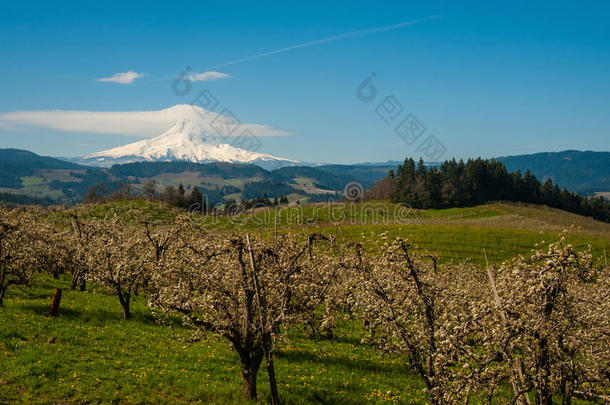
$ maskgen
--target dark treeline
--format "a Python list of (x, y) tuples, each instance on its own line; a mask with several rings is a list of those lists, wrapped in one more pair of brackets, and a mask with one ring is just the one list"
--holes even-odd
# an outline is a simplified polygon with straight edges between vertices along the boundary
[(378, 182), (367, 194), (368, 199), (390, 199), (395, 202), (407, 203), (416, 208), (441, 208), (477, 205), (492, 201), (509, 201), (540, 204), (595, 218), (610, 223), (610, 203), (600, 197), (585, 197), (561, 188), (549, 179), (542, 184), (529, 170), (522, 174), (519, 170), (510, 174), (504, 164), (498, 161), (479, 158), (465, 162), (453, 160), (445, 162), (438, 167), (426, 167), (421, 159), (418, 164), (412, 159), (408, 159), (394, 171), (390, 170), (388, 177)]
[(277, 206), (281, 204), (288, 204), (289, 202), (287, 196), (282, 196), (278, 198), (276, 195), (272, 201), (267, 195), (268, 194), (264, 194), (263, 197), (256, 197), (252, 199), (248, 200), (242, 200), (241, 203), (246, 209), (260, 207), (264, 207), (262, 206), (268, 207)]
[(50, 206), (55, 202), (51, 198), (47, 197), (34, 197), (26, 195), (10, 193), (6, 193), (2, 192), (0, 195), (0, 205), (5, 204), (9, 206), (18, 205), (31, 205)]
[(289, 203), (287, 196), (278, 197), (276, 195), (273, 200), (269, 199), (266, 193), (263, 197), (256, 197), (252, 199), (248, 200), (246, 199), (239, 202), (239, 203), (233, 199), (230, 199), (225, 202), (224, 207), (225, 214), (233, 214), (239, 212), (243, 210), (254, 208), (271, 207), (287, 204)]
[[(174, 206), (187, 209), (197, 206), (204, 212), (207, 212), (214, 209), (215, 200), (210, 200), (210, 196), (206, 194), (196, 186), (191, 189), (193, 190), (186, 190), (182, 184), (177, 185), (179, 186), (168, 185), (160, 192), (157, 198), (162, 201)], [(144, 192), (151, 200), (157, 196), (150, 188), (149, 182), (144, 185)]]
[(112, 187), (102, 183), (89, 188), (84, 203), (98, 203), (144, 198), (151, 200), (161, 201), (173, 206), (190, 210), (195, 210), (205, 213), (211, 213), (215, 211), (215, 206), (222, 204), (225, 212), (239, 206), (239, 209), (247, 209), (261, 207), (271, 207), (289, 203), (287, 196), (275, 196), (272, 201), (265, 192), (262, 197), (258, 196), (250, 199), (244, 199), (238, 203), (233, 199), (224, 200), (225, 196), (241, 192), (239, 188), (232, 186), (225, 186), (213, 188), (208, 188), (196, 186), (192, 187), (181, 184), (161, 186), (156, 180), (151, 179), (142, 184), (140, 191), (136, 191), (130, 183), (121, 183)]
[(255, 198), (266, 195), (287, 195), (296, 191), (289, 184), (283, 183), (276, 181), (258, 181), (254, 182), (249, 182), (245, 183), (243, 188), (242, 195), (245, 200), (249, 200)]
[(102, 182), (88, 188), (85, 198), (82, 202), (86, 203), (99, 203), (111, 201), (117, 201), (137, 198), (135, 191), (130, 183), (117, 183), (107, 184)]
[[(214, 211), (214, 206), (223, 203), (225, 212), (229, 207), (237, 204), (236, 200), (231, 199), (224, 201), (223, 196), (240, 191), (231, 187), (224, 187), (217, 189), (210, 189), (200, 188), (196, 186), (190, 191), (186, 190), (181, 183), (178, 187), (171, 185), (166, 186), (158, 195), (158, 199), (174, 206), (183, 208), (192, 209), (196, 207), (206, 213)], [(249, 200), (245, 199), (240, 202), (239, 205), (244, 209), (267, 206), (268, 207), (280, 205), (289, 203), (287, 196), (275, 197), (271, 201), (266, 193), (261, 197), (256, 197)], [(150, 190), (146, 190), (146, 184), (143, 191), (150, 197)]]
[[(205, 205), (206, 208), (213, 209), (214, 205), (222, 204), (224, 195), (227, 195), (240, 192), (240, 189), (233, 186), (227, 186), (212, 188), (208, 188), (195, 186), (191, 189), (187, 189), (181, 184), (177, 186), (171, 185), (165, 186), (160, 192), (157, 198), (171, 205), (182, 208), (188, 208), (198, 204)], [(147, 183), (145, 183), (143, 191), (150, 198), (152, 198), (150, 191), (147, 187)]]

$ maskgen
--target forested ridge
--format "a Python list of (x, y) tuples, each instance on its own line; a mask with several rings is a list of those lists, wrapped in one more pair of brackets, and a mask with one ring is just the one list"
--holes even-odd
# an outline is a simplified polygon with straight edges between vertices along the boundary
[(477, 158), (459, 162), (454, 159), (443, 163), (438, 167), (427, 167), (421, 159), (417, 164), (412, 158), (408, 158), (395, 171), (390, 170), (387, 177), (376, 184), (367, 194), (368, 199), (390, 199), (395, 202), (405, 203), (415, 208), (444, 208), (477, 205), (492, 201), (509, 201), (540, 204), (595, 218), (610, 223), (610, 203), (601, 197), (585, 197), (561, 188), (550, 179), (542, 183), (527, 169), (524, 174), (519, 170), (509, 173), (505, 165), (500, 161)]

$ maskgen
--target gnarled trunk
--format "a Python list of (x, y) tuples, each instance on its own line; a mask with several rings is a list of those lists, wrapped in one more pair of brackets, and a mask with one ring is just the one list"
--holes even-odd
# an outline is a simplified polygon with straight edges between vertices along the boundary
[(242, 373), (243, 394), (246, 400), (257, 400), (257, 389), (256, 385), (257, 379), (257, 373), (263, 360), (263, 352), (262, 348), (258, 347), (250, 351), (246, 351), (238, 349), (238, 352), (240, 356)]
[(256, 369), (250, 366), (242, 364), (242, 378), (243, 390), (244, 396), (246, 400), (257, 400), (257, 389), (256, 385), (257, 379), (257, 373), (258, 369)]
[(561, 382), (562, 404), (563, 405), (571, 405), (572, 403), (573, 389), (573, 385), (571, 381), (568, 381), (568, 379), (564, 377)]
[(131, 297), (130, 293), (124, 293), (120, 291), (118, 293), (119, 300), (123, 310), (124, 319), (126, 320), (131, 319), (130, 304), (130, 297)]

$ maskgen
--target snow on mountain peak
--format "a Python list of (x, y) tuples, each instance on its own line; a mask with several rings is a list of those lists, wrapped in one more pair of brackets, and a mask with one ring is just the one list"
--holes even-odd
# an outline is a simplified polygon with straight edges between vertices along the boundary
[(249, 163), (257, 165), (267, 169), (273, 169), (285, 166), (298, 165), (298, 161), (273, 156), (252, 151), (228, 144), (240, 138), (221, 138), (211, 131), (209, 124), (199, 118), (205, 114), (211, 114), (201, 108), (188, 105), (178, 105), (162, 111), (173, 115), (177, 113), (182, 116), (172, 127), (157, 137), (136, 142), (85, 156), (81, 162), (101, 166), (110, 166), (114, 164), (142, 161), (163, 161), (184, 160), (201, 163), (214, 162)]

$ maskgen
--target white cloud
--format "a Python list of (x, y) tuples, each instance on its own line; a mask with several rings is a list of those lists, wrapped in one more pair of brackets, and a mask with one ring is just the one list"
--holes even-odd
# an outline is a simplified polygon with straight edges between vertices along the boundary
[[(149, 111), (132, 111), (118, 112), (49, 110), (41, 111), (20, 111), (0, 113), (0, 128), (12, 130), (30, 130), (38, 128), (45, 128), (59, 131), (88, 133), (113, 134), (151, 138), (159, 135), (170, 128), (181, 119), (189, 119), (201, 126), (205, 130), (212, 132), (219, 122), (230, 121), (220, 114), (205, 110), (199, 106), (189, 105), (178, 105), (163, 110)], [(290, 132), (279, 130), (267, 125), (242, 123), (232, 135), (237, 136), (247, 129), (251, 131), (255, 136), (279, 136), (290, 135)]]
[(96, 79), (96, 81), (103, 82), (113, 82), (123, 84), (130, 84), (135, 80), (141, 78), (145, 76), (145, 74), (136, 72), (131, 70), (126, 72), (117, 73), (109, 77)]
[(215, 71), (205, 71), (206, 72), (192, 74), (187, 77), (193, 82), (206, 81), (215, 81), (230, 78), (231, 76), (227, 74)]

